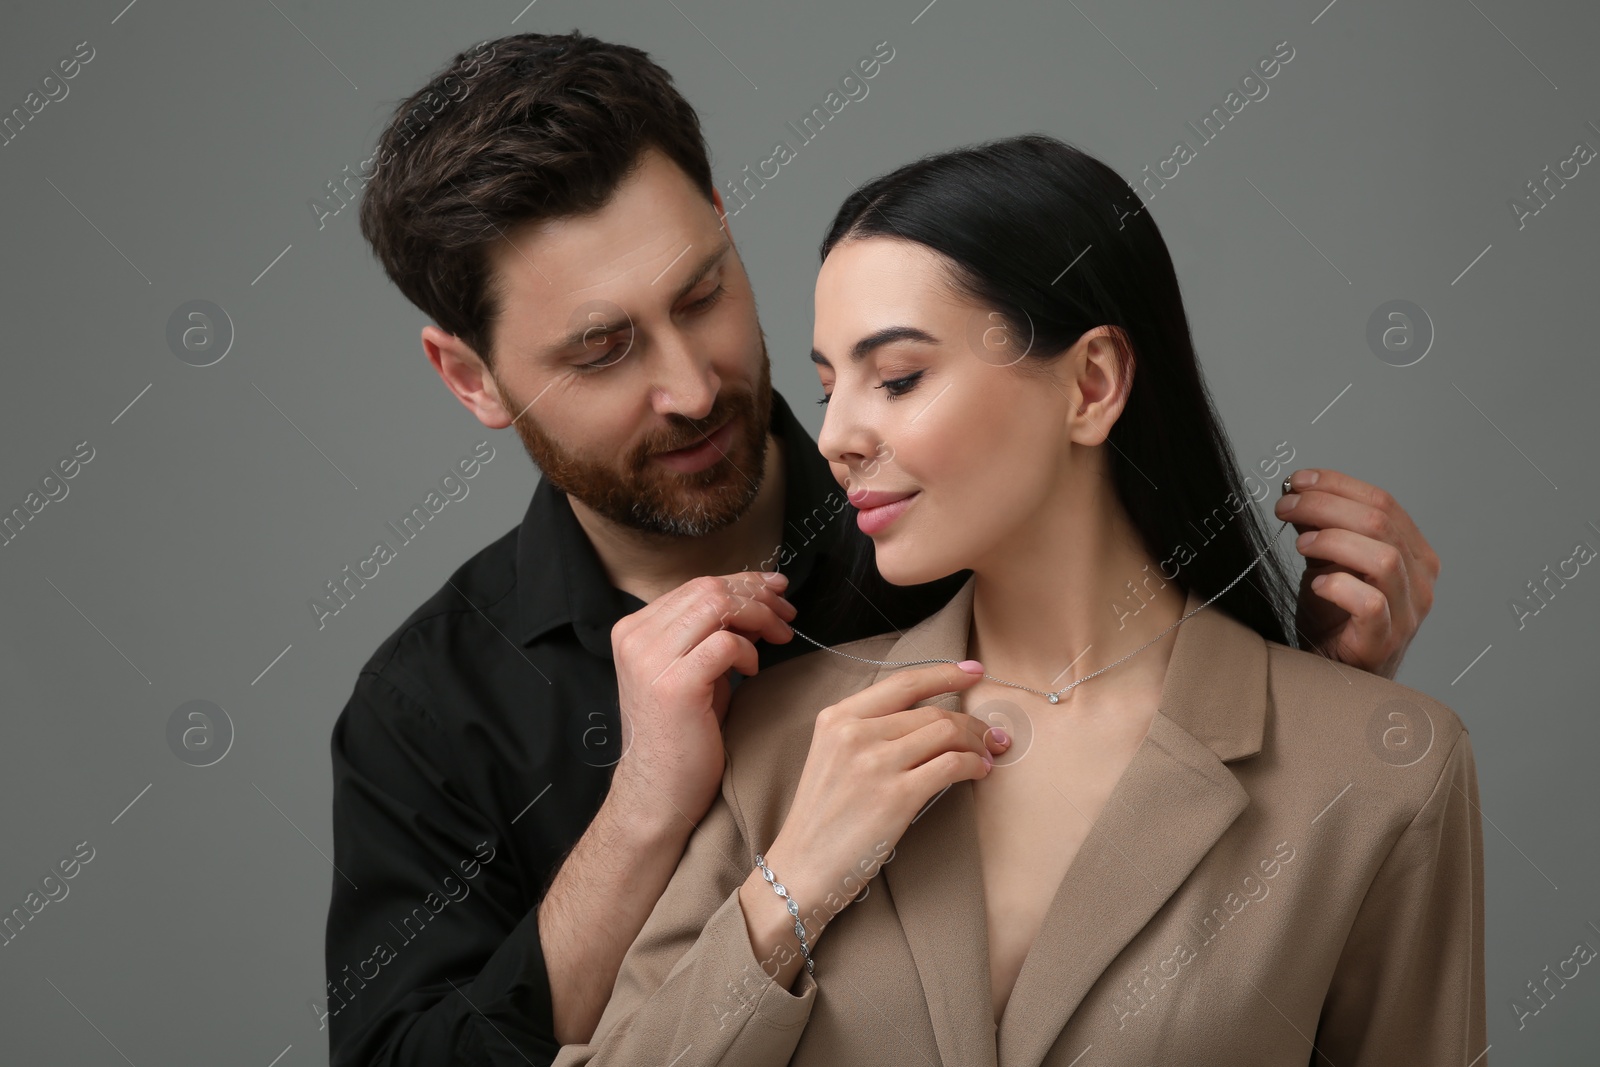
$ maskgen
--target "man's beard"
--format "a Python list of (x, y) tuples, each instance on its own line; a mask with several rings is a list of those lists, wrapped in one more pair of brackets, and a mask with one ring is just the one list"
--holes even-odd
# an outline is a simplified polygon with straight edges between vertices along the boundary
[[(699, 537), (716, 531), (744, 516), (756, 497), (763, 481), (772, 402), (770, 370), (763, 338), (759, 378), (755, 392), (722, 390), (707, 417), (695, 420), (668, 414), (670, 428), (642, 443), (617, 466), (584, 458), (554, 442), (524, 410), (512, 423), (532, 460), (550, 484), (614, 523), (639, 531), (671, 537)], [(735, 432), (723, 455), (710, 466), (693, 474), (675, 471), (650, 458), (657, 453), (701, 443), (732, 416)]]

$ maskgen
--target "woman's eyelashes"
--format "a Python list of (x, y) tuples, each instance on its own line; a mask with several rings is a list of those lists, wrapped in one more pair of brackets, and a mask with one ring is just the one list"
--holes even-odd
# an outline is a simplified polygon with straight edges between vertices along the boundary
[(884, 389), (891, 399), (907, 394), (911, 391), (922, 376), (923, 371), (918, 371), (897, 379), (887, 380), (875, 387)]
[[(924, 372), (918, 371), (897, 379), (886, 380), (873, 388), (884, 389), (890, 399), (906, 395), (914, 388)], [(816, 402), (826, 405), (831, 397), (831, 394), (826, 394)]]

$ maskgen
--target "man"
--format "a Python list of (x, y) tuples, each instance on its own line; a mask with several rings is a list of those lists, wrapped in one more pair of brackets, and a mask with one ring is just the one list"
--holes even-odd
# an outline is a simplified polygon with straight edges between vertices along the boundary
[[(544, 476), (520, 525), (469, 559), (383, 643), (364, 667), (333, 731), (335, 876), (327, 930), (327, 1021), (334, 1065), (548, 1064), (560, 1044), (587, 1040), (604, 1006), (623, 955), (661, 893), (723, 770), (719, 723), (736, 679), (813, 648), (792, 638), (789, 621), (830, 645), (910, 625), (946, 602), (964, 575), (863, 600), (854, 590), (841, 536), (846, 500), (812, 441), (772, 386), (753, 296), (712, 179), (696, 114), (643, 52), (582, 37), (521, 34), (464, 54), (396, 112), (361, 207), (361, 227), (394, 284), (434, 321), (422, 330), (423, 350), (447, 387), (488, 428), (513, 427)], [(1342, 661), (1391, 676), (1428, 606), (1439, 562), (1404, 512), (1379, 490), (1333, 471), (1299, 471), (1277, 514), (1318, 535), (1301, 591), (1299, 629)], [(651, 651), (650, 676), (618, 678), (611, 653), (626, 642)]]

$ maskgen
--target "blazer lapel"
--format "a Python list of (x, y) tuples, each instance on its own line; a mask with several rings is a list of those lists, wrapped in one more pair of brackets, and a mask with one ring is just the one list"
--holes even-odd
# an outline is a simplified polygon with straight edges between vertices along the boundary
[[(1224, 762), (1260, 751), (1267, 704), (1267, 650), (1261, 636), (1211, 605), (1179, 625), (1153, 724), (1059, 886), (1018, 977), (998, 1029), (993, 1021), (986, 920), (971, 782), (959, 782), (931, 800), (909, 827), (881, 874), (911, 950), (928, 1005), (941, 1063), (986, 1067), (1040, 1064), (1090, 989), (1124, 948), (1144, 927), (1246, 807), (1249, 797)], [(966, 658), (976, 579), (969, 579), (946, 606), (902, 634), (884, 658), (893, 661)], [(959, 696), (944, 694), (921, 703), (960, 711)], [(1186, 614), (1205, 600), (1191, 591), (1183, 608)], [(897, 668), (879, 667), (874, 683)]]
[[(926, 999), (936, 1039), (938, 1062), (975, 1067), (996, 1067), (996, 1047), (989, 970), (986, 918), (971, 785), (963, 780), (931, 799), (904, 834), (880, 873), (911, 950)], [(970, 578), (946, 606), (904, 632), (884, 658), (893, 661), (966, 658), (974, 581)], [(958, 695), (944, 694), (920, 703), (960, 711)], [(880, 667), (873, 682), (890, 675), (896, 668)]]
[[(1266, 648), (1261, 636), (1211, 605), (1179, 626), (1155, 717), (1145, 739), (1113, 791), (1052, 899), (1039, 935), (1027, 955), (998, 1029), (998, 1062), (1008, 1065), (1037, 1065), (1044, 1059), (1087, 993), (1125, 947), (1146, 925), (1246, 807), (1249, 796), (1223, 762), (1259, 752), (1267, 704)], [(1204, 602), (1191, 591), (1184, 613)], [(1065, 1049), (1070, 1058), (1083, 1050)]]

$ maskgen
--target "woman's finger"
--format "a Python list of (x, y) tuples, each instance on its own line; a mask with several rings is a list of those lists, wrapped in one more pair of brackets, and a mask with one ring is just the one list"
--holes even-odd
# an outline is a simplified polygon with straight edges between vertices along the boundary
[(1003, 752), (1010, 744), (1010, 739), (991, 724), (964, 712), (952, 712), (936, 706), (923, 706), (908, 709), (899, 713), (880, 717), (869, 721), (883, 724), (883, 733), (879, 735), (883, 740), (894, 741), (911, 734), (937, 721), (948, 719), (956, 722), (982, 740), (992, 753)]
[(913, 792), (925, 801), (957, 781), (982, 779), (992, 770), (992, 759), (970, 752), (949, 751), (938, 755), (906, 773), (905, 778)]
[(984, 731), (974, 731), (969, 724), (959, 722), (952, 718), (940, 718), (893, 742), (897, 764), (904, 770), (915, 768), (946, 752), (966, 752), (981, 756), (989, 754)]
[(840, 702), (836, 706), (859, 718), (882, 716), (905, 710), (923, 700), (968, 688), (982, 676), (982, 666), (976, 661), (967, 660), (964, 667), (942, 663), (898, 671)]

